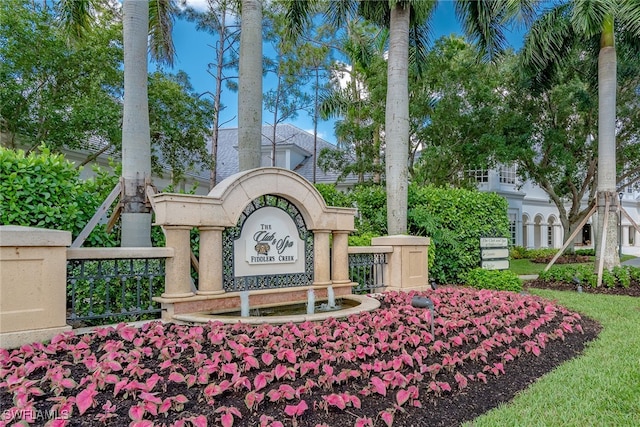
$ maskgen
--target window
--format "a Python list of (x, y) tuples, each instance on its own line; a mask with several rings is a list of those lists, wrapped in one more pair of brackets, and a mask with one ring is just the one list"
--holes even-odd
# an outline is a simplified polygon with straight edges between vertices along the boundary
[(511, 246), (516, 246), (517, 218), (516, 214), (509, 214), (509, 224), (511, 240)]
[(553, 236), (553, 224), (549, 224), (549, 225), (547, 228), (547, 246), (550, 247), (554, 247)]
[(487, 169), (480, 168), (482, 169), (473, 169), (467, 170), (467, 176), (472, 182), (481, 183), (488, 183), (489, 179), (489, 174)]
[(516, 169), (515, 165), (510, 165), (512, 166), (501, 166), (499, 171), (500, 175), (500, 183), (509, 184), (515, 184), (516, 182)]

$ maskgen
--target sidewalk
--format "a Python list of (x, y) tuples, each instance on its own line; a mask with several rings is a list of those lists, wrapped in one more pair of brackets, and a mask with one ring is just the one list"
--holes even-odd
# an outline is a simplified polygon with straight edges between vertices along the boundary
[(636, 257), (638, 258), (635, 258), (622, 262), (622, 265), (626, 265), (630, 266), (639, 267), (640, 269), (640, 257)]

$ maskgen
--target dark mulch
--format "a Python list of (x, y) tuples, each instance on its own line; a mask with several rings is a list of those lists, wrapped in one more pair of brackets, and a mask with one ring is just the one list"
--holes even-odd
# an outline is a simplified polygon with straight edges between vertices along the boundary
[[(640, 297), (640, 283), (636, 282), (632, 282), (630, 286), (626, 288), (621, 286), (611, 287), (602, 286), (598, 287), (582, 286), (582, 292), (587, 293), (611, 295), (625, 295), (635, 297)], [(570, 291), (577, 292), (577, 287), (574, 283), (558, 282), (547, 282), (540, 280), (531, 280), (524, 283), (524, 289), (534, 288), (555, 290), (562, 291)]]
[[(455, 426), (475, 418), (502, 403), (510, 401), (516, 394), (559, 365), (581, 353), (588, 342), (596, 338), (601, 328), (595, 321), (583, 317), (580, 322), (585, 334), (575, 333), (567, 334), (564, 341), (557, 340), (549, 342), (540, 356), (526, 354), (505, 365), (505, 375), (494, 376), (489, 374), (487, 384), (477, 381), (469, 382), (468, 388), (445, 393), (441, 396), (426, 394), (421, 398), (422, 408), (406, 407), (406, 413), (396, 413), (394, 426)], [(309, 410), (298, 421), (298, 426), (314, 426), (324, 423), (329, 426), (350, 426), (354, 424), (355, 417), (346, 411), (341, 412), (318, 410)], [(194, 407), (185, 408), (184, 416), (193, 415), (204, 415), (210, 420), (215, 420), (219, 415), (213, 412), (220, 405), (242, 407), (246, 404), (239, 398), (245, 394), (231, 393), (214, 406), (208, 405), (203, 402)], [(392, 406), (395, 400), (395, 393), (388, 393), (386, 397), (377, 395), (363, 398), (363, 410), (366, 399), (366, 413), (377, 421), (375, 426), (384, 426), (383, 421), (376, 417), (379, 412)], [(260, 406), (260, 412), (235, 420), (234, 426), (259, 426), (259, 416), (264, 414), (277, 416), (283, 410), (271, 411), (267, 403)], [(197, 401), (198, 392), (194, 389), (188, 389), (181, 384), (170, 384), (165, 391), (168, 395), (183, 394), (191, 401)], [(94, 426), (98, 422), (92, 417), (72, 417), (69, 425), (80, 426)], [(103, 425), (110, 426), (127, 426), (130, 421), (125, 411), (116, 419), (110, 419)], [(118, 408), (126, 408), (128, 403), (121, 393), (116, 397), (106, 395)], [(474, 362), (465, 362), (465, 368), (472, 372), (481, 370), (484, 363), (472, 366)], [(96, 407), (100, 408), (106, 401), (105, 395), (100, 393)], [(344, 368), (354, 368), (344, 363), (333, 366), (337, 373)], [(41, 406), (43, 411), (51, 404), (44, 401), (36, 402), (36, 407)], [(319, 401), (319, 396), (305, 395), (307, 402)], [(183, 363), (186, 369), (190, 365), (188, 353), (185, 352)], [(69, 355), (58, 354), (54, 356), (69, 361)], [(350, 391), (343, 387), (337, 386), (336, 393)], [(315, 389), (314, 393), (320, 394), (326, 391)], [(444, 378), (448, 381), (454, 383), (453, 378)], [(72, 369), (81, 369), (76, 364)]]
[[(562, 264), (585, 263), (592, 261), (592, 257), (573, 254), (563, 255), (558, 258), (553, 264)], [(539, 263), (548, 264), (553, 258), (553, 256), (548, 256), (544, 257), (540, 257), (530, 260), (535, 263)]]

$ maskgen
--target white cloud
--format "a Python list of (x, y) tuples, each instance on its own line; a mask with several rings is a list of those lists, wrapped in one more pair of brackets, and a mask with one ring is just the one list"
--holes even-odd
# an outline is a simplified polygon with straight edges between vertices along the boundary
[(195, 10), (200, 11), (206, 11), (208, 8), (208, 0), (186, 0), (186, 4), (189, 6), (193, 7)]

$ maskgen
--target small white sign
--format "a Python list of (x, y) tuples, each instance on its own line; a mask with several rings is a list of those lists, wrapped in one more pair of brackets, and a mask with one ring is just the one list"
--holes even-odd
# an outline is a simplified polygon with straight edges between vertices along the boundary
[(492, 270), (504, 270), (509, 269), (509, 261), (507, 260), (492, 260), (490, 261), (482, 261), (481, 265), (483, 269)]
[(504, 248), (508, 247), (508, 238), (494, 237), (492, 238), (480, 238), (480, 247), (483, 248)]
[(505, 248), (491, 249), (483, 249), (485, 248), (481, 249), (481, 258), (486, 260), (487, 259), (505, 259), (509, 257), (509, 249)]
[(298, 260), (298, 241), (297, 228), (288, 214), (283, 210), (272, 207), (260, 208), (260, 215), (253, 215), (249, 217), (243, 226), (243, 234), (245, 238), (245, 247), (246, 261), (250, 264), (271, 264), (294, 263)]

